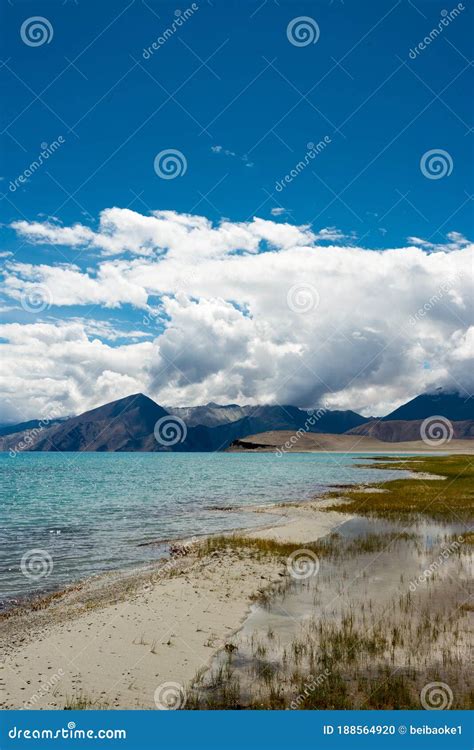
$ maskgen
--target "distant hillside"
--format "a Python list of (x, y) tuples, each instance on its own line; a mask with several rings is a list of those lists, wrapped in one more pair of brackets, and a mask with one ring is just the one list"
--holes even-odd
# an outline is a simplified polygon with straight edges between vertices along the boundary
[[(253, 433), (271, 430), (303, 430), (311, 432), (330, 431), (341, 434), (351, 427), (366, 422), (365, 418), (351, 411), (329, 411), (325, 410), (312, 414), (290, 405), (239, 406), (235, 405), (220, 406), (216, 404), (194, 407), (173, 409), (172, 414), (143, 394), (135, 394), (68, 419), (52, 426), (18, 432), (0, 438), (0, 450), (69, 451), (209, 451), (224, 450), (233, 441)], [(176, 417), (184, 422), (184, 427), (177, 428), (182, 433), (176, 441), (157, 441), (154, 434), (156, 422), (169, 416), (171, 426)]]
[(17, 433), (35, 429), (50, 427), (62, 422), (68, 418), (64, 418), (60, 418), (48, 420), (41, 420), (37, 419), (26, 421), (21, 423), (2, 425), (0, 428), (0, 437), (5, 437)]
[(306, 427), (310, 432), (324, 432), (343, 433), (350, 429), (368, 421), (368, 419), (350, 410), (343, 411), (319, 409), (311, 417), (311, 413), (290, 405), (248, 405), (240, 406), (235, 404), (223, 405), (211, 403), (202, 406), (190, 407), (167, 407), (167, 411), (182, 418), (188, 427), (201, 426), (214, 427), (245, 419), (258, 420), (266, 423), (266, 429), (297, 429)]
[[(73, 417), (45, 424), (38, 420), (4, 428), (0, 438), (0, 450), (7, 451), (139, 451), (212, 451), (225, 450), (230, 444), (255, 434), (287, 432), (298, 435), (298, 441), (305, 435), (318, 434), (338, 436), (346, 435), (381, 440), (387, 443), (403, 441), (419, 441), (421, 419), (376, 420), (366, 418), (350, 410), (343, 411), (320, 409), (311, 413), (290, 405), (239, 406), (235, 404), (221, 405), (210, 403), (203, 406), (173, 408), (168, 411), (143, 394), (139, 393), (109, 403)], [(420, 396), (392, 413), (422, 413), (427, 416), (441, 415), (453, 421), (454, 438), (464, 439), (474, 437), (473, 421), (465, 416), (463, 420), (454, 420), (452, 414), (458, 414), (462, 405), (464, 415), (471, 412), (462, 398), (451, 394), (438, 393), (433, 395)], [(155, 432), (157, 422), (163, 423), (163, 439), (156, 439)]]
[[(424, 420), (395, 420), (391, 421), (379, 420), (372, 421), (350, 430), (346, 434), (350, 435), (369, 436), (379, 440), (389, 442), (412, 441), (420, 440), (421, 436), (421, 427)], [(453, 429), (453, 438), (460, 439), (474, 439), (474, 420), (450, 421)]]
[(190, 427), (201, 425), (208, 427), (213, 427), (242, 419), (250, 413), (254, 407), (248, 405), (244, 406), (240, 406), (236, 404), (221, 405), (211, 402), (207, 404), (191, 407), (165, 407), (168, 413), (178, 416)]
[[(278, 455), (293, 452), (332, 452), (355, 453), (377, 453), (384, 454), (405, 452), (407, 453), (446, 451), (446, 446), (440, 445), (429, 446), (420, 440), (408, 442), (386, 443), (372, 437), (350, 434), (340, 435), (307, 433), (301, 436), (298, 440), (294, 441), (295, 433), (288, 431), (272, 431), (248, 436), (243, 439), (237, 440), (228, 448), (228, 452), (272, 452)], [(452, 440), (449, 445), (449, 452), (470, 454), (474, 452), (474, 442), (459, 440)]]
[(438, 415), (443, 416), (452, 421), (457, 421), (474, 420), (474, 397), (462, 396), (456, 393), (447, 393), (441, 390), (430, 394), (422, 394), (398, 408), (383, 418), (384, 421), (403, 420), (422, 420), (428, 417)]

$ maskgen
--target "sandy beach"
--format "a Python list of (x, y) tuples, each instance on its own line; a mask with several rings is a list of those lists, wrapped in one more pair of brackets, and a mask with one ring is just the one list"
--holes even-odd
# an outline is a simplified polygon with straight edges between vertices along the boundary
[[(208, 667), (212, 656), (229, 641), (248, 613), (252, 600), (264, 590), (276, 587), (287, 576), (285, 565), (275, 559), (254, 559), (248, 555), (223, 549), (199, 559), (192, 552), (184, 557), (178, 556), (151, 571), (103, 576), (80, 585), (37, 611), (23, 611), (4, 619), (1, 626), (0, 705), (1, 709), (24, 708), (62, 709), (67, 706), (98, 708), (155, 708), (155, 690), (169, 681), (186, 687), (199, 670)], [(321, 501), (298, 506), (271, 509), (272, 517), (279, 515), (282, 523), (249, 532), (249, 536), (304, 544), (325, 536), (348, 518), (340, 513), (319, 511)]]
[[(468, 456), (454, 456), (378, 460), (379, 467), (411, 468), (414, 473), (403, 479), (335, 488), (324, 496), (305, 501), (253, 507), (260, 527), (185, 540), (170, 546), (170, 557), (146, 567), (96, 576), (65, 590), (1, 615), (0, 709), (266, 708), (316, 708), (419, 707), (421, 690), (442, 678), (450, 702), (461, 709), (471, 705), (467, 659), (473, 608), (469, 593), (473, 567), (471, 469)], [(293, 557), (309, 560), (310, 569), (296, 565)], [(316, 674), (318, 690), (305, 687)]]

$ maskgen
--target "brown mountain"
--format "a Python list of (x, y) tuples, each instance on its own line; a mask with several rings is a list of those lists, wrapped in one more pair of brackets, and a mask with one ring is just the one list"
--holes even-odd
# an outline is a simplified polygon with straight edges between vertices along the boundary
[[(379, 420), (373, 420), (350, 430), (345, 434), (352, 435), (366, 436), (386, 442), (398, 442), (417, 441), (421, 439), (421, 428), (424, 420), (393, 420), (389, 421)], [(474, 420), (451, 421), (453, 432), (453, 438), (458, 439), (474, 439)], [(433, 417), (432, 424), (436, 423), (436, 416)]]
[[(368, 419), (352, 411), (333, 411), (322, 408), (311, 413), (290, 405), (239, 406), (234, 404), (222, 406), (213, 403), (203, 406), (165, 410), (141, 392), (104, 405), (58, 423), (45, 425), (37, 421), (9, 426), (0, 437), (0, 450), (19, 452), (24, 450), (43, 451), (209, 451), (224, 450), (232, 443), (260, 433), (287, 431), (297, 435), (299, 446), (302, 435), (318, 433), (349, 436), (366, 437), (387, 443), (420, 441), (423, 418), (439, 415), (451, 421), (454, 439), (472, 439), (474, 435), (473, 400), (440, 391), (418, 397), (389, 415), (402, 414), (407, 418), (389, 419)], [(156, 439), (154, 433), (156, 422), (164, 417), (168, 426), (170, 422), (177, 426), (178, 439), (168, 442)], [(173, 425), (170, 432), (164, 432), (164, 437), (173, 438)], [(338, 440), (329, 443), (336, 445)]]
[(107, 404), (72, 418), (41, 433), (33, 447), (34, 451), (144, 451), (156, 449), (156, 441), (154, 437), (154, 427), (158, 419), (167, 415), (166, 411), (146, 396), (139, 393)]

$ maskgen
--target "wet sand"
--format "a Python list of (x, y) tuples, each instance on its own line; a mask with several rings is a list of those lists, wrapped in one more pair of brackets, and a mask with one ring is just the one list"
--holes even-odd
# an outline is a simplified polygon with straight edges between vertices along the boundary
[(423, 520), (406, 527), (399, 523), (355, 517), (346, 521), (332, 538), (332, 552), (319, 560), (318, 567), (290, 580), (270, 599), (261, 604), (256, 604), (229, 648), (216, 655), (211, 668), (192, 688), (191, 701), (196, 708), (218, 708), (315, 709), (424, 708), (420, 697), (425, 686), (442, 681), (441, 695), (456, 708), (472, 708), (470, 650), (473, 623), (472, 600), (473, 551), (463, 534), (464, 524), (446, 524)]
[[(244, 554), (222, 550), (200, 559), (191, 552), (184, 557), (179, 556), (151, 571), (102, 576), (79, 585), (35, 612), (28, 608), (0, 620), (0, 707), (4, 709), (19, 708), (63, 708), (67, 706), (90, 708), (156, 708), (155, 690), (168, 681), (186, 687), (198, 671), (209, 666), (213, 654), (230, 640), (249, 612), (251, 601), (262, 592), (277, 587), (287, 574), (282, 560), (257, 558)], [(339, 526), (346, 519), (341, 513), (318, 511), (318, 503), (308, 503), (299, 507), (271, 508), (271, 525), (250, 535), (302, 543), (318, 539)], [(281, 525), (275, 524), (274, 515), (280, 516)]]

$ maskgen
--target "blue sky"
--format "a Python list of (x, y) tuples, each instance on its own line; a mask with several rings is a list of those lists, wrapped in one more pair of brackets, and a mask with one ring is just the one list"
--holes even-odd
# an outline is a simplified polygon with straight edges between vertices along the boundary
[[(354, 231), (373, 247), (389, 247), (403, 243), (409, 234), (442, 240), (446, 231), (472, 232), (472, 203), (465, 202), (470, 183), (473, 133), (468, 133), (472, 115), (472, 99), (465, 95), (473, 69), (465, 69), (472, 35), (472, 11), (468, 8), (414, 61), (408, 53), (439, 21), (444, 2), (286, 2), (202, 2), (191, 18), (147, 61), (141, 54), (173, 21), (177, 5), (164, 2), (58, 2), (16, 2), (3, 7), (3, 56), (11, 70), (0, 70), (5, 106), (2, 114), (3, 188), (37, 157), (41, 145), (62, 135), (67, 142), (25, 187), (1, 202), (2, 220), (7, 223), (23, 216), (33, 220), (40, 213), (56, 216), (66, 223), (97, 217), (103, 207), (131, 205), (140, 210), (167, 208), (242, 221), (254, 215), (270, 217), (270, 209), (282, 204), (296, 224), (314, 221), (316, 226), (336, 226), (346, 232)], [(308, 171), (278, 195), (274, 185), (306, 154), (308, 141), (317, 142), (327, 134), (332, 144)], [(180, 149), (189, 164), (185, 178), (168, 182), (158, 179), (153, 169), (154, 155), (164, 148)], [(433, 147), (449, 151), (455, 166), (448, 180), (426, 181), (419, 169), (421, 155)], [(23, 44), (18, 30), (25, 18), (40, 14), (48, 18), (55, 30), (51, 42), (36, 48)], [(304, 47), (290, 45), (285, 30), (292, 17), (313, 16), (321, 30), (318, 42)], [(212, 145), (236, 153), (236, 157), (211, 152)], [(45, 92), (32, 104), (33, 93)], [(240, 157), (247, 155), (253, 166)]]
[[(4, 308), (5, 323), (58, 325), (73, 319), (89, 320), (84, 332), (113, 348), (161, 335), (182, 314), (163, 305), (163, 294), (184, 291), (196, 299), (212, 300), (219, 293), (247, 318), (271, 315), (264, 305), (271, 293), (261, 288), (252, 302), (243, 286), (245, 273), (268, 273), (273, 261), (247, 272), (244, 257), (236, 290), (189, 289), (197, 257), (189, 259), (184, 249), (177, 281), (147, 283), (157, 269), (143, 264), (129, 245), (142, 231), (135, 222), (154, 211), (174, 212), (145, 242), (154, 247), (157, 263), (156, 231), (175, 232), (184, 213), (205, 217), (216, 227), (224, 218), (237, 234), (256, 217), (278, 225), (259, 225), (257, 254), (272, 250), (291, 253), (284, 227), (308, 225), (312, 236), (295, 236), (295, 244), (353, 246), (369, 251), (412, 247), (413, 253), (398, 256), (391, 273), (407, 275), (406, 257), (418, 264), (448, 241), (452, 258), (466, 246), (461, 236), (472, 237), (472, 96), (473, 68), (469, 61), (472, 32), (472, 7), (425, 0), (292, 2), (207, 0), (179, 5), (150, 0), (130, 2), (45, 1), (3, 3), (1, 30), (3, 51), (0, 72), (4, 104), (1, 116), (1, 253), (5, 254), (10, 295)], [(198, 366), (180, 365), (193, 384), (178, 400), (258, 398), (238, 385), (224, 394)], [(96, 232), (101, 212), (114, 207), (135, 212), (114, 214), (114, 220), (127, 222), (127, 240), (114, 260), (103, 259), (105, 228), (97, 242), (86, 233)], [(341, 254), (331, 280), (312, 277), (323, 306), (325, 284), (344, 287), (343, 275), (355, 257), (364, 259), (354, 266), (376, 286), (383, 261), (373, 268), (364, 256)], [(73, 240), (44, 238), (11, 228), (13, 222), (45, 223), (57, 228), (80, 224)], [(51, 278), (47, 308), (35, 311), (18, 304), (20, 290)], [(183, 175), (165, 180), (154, 169), (157, 153), (177, 150)], [(410, 386), (415, 395), (433, 373), (433, 350), (418, 355), (423, 378)], [(441, 152), (441, 168), (447, 172), (436, 180), (419, 166), (433, 152)], [(321, 392), (277, 394), (271, 389), (257, 396), (268, 400), (284, 398), (306, 403)], [(56, 142), (54, 153), (25, 180), (18, 181), (45, 146)], [(41, 44), (26, 43), (28, 22), (38, 15), (45, 34)], [(75, 265), (69, 284), (82, 292), (76, 296), (65, 291), (68, 282), (48, 273), (66, 263)], [(394, 386), (377, 402), (366, 393), (359, 408), (397, 404)], [(432, 258), (427, 293), (448, 273)], [(312, 39), (291, 36), (290, 27), (306, 17)], [(343, 376), (317, 372), (334, 392), (343, 392)], [(144, 381), (119, 367), (124, 390)], [(327, 139), (324, 149), (308, 162), (308, 145)], [(152, 325), (142, 323), (150, 305), (159, 308)], [(63, 381), (59, 389), (72, 410), (76, 403)], [(292, 180), (284, 180), (305, 157), (308, 163)], [(456, 318), (466, 325), (459, 311), (450, 310), (453, 336)], [(432, 381), (448, 382), (445, 358), (442, 371)], [(113, 297), (124, 278), (134, 286)], [(435, 29), (441, 29), (422, 50), (418, 45)], [(165, 34), (168, 38), (158, 49), (143, 53)], [(235, 238), (229, 253), (247, 253)], [(288, 263), (288, 277), (306, 272)], [(405, 318), (424, 300), (411, 300)], [(150, 356), (138, 350), (128, 351), (131, 359)], [(32, 265), (25, 269), (8, 270), (11, 263)], [(350, 316), (341, 301), (341, 323)], [(348, 391), (335, 404), (344, 404), (352, 394)], [(108, 280), (91, 284), (102, 271)], [(305, 347), (317, 329), (308, 329)], [(78, 231), (88, 238), (82, 243), (76, 239)], [(222, 265), (205, 272), (221, 274)], [(375, 348), (384, 350), (384, 337)]]

